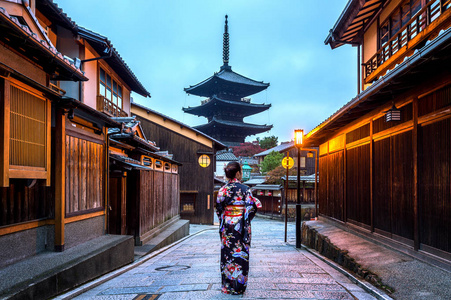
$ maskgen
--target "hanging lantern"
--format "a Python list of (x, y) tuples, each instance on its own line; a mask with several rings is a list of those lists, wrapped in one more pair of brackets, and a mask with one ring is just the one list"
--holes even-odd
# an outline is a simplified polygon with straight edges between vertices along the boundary
[(272, 196), (272, 192), (270, 191), (268, 191), (268, 196)]
[(393, 104), (392, 108), (387, 111), (385, 115), (385, 122), (397, 121), (401, 121), (401, 112), (399, 109), (398, 110), (394, 104)]

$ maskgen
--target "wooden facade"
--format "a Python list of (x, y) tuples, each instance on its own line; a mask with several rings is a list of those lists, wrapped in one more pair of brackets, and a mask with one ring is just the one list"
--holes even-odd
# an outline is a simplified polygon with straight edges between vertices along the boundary
[[(190, 220), (191, 223), (202, 224), (213, 224), (214, 203), (213, 202), (214, 183), (215, 155), (216, 151), (225, 148), (225, 146), (202, 133), (166, 116), (137, 104), (132, 102), (132, 113), (140, 122), (146, 136), (150, 136), (161, 148), (170, 150), (174, 159), (182, 164), (180, 168), (180, 214), (181, 218)], [(208, 155), (210, 159), (210, 165), (204, 168), (199, 165), (199, 157), (202, 155)]]
[[(2, 125), (0, 132), (0, 250), (3, 254), (0, 267), (47, 250), (63, 251), (68, 248), (108, 233), (108, 195), (110, 190), (107, 128), (121, 126), (105, 108), (97, 109), (97, 98), (102, 95), (99, 73), (101, 69), (108, 74), (104, 77), (105, 91), (111, 86), (112, 93), (104, 96), (114, 105), (121, 116), (130, 114), (130, 93), (134, 91), (145, 96), (149, 94), (133, 74), (114, 48), (110, 47), (110, 61), (104, 61), (102, 55), (105, 45), (112, 46), (106, 38), (79, 27), (63, 13), (53, 1), (43, 0), (39, 1), (0, 1), (0, 121)], [(162, 219), (177, 214), (172, 205), (169, 212)], [(176, 186), (171, 178), (170, 192)], [(91, 226), (89, 232), (82, 231), (87, 226)], [(111, 226), (123, 226), (119, 223)]]
[[(412, 18), (420, 17), (434, 6), (435, 17), (423, 24), (420, 45), (400, 51), (372, 70), (371, 74), (393, 69), (377, 80), (357, 97), (347, 104), (329, 119), (307, 134), (307, 142), (320, 146), (320, 176), (319, 207), (322, 216), (341, 222), (411, 253), (437, 261), (447, 266), (451, 265), (451, 167), (451, 75), (449, 67), (449, 47), (451, 43), (450, 6), (446, 1), (422, 1), (422, 8)], [(362, 41), (357, 37), (352, 41), (365, 47), (374, 38), (372, 27), (382, 23), (384, 16), (392, 16), (407, 1), (391, 1), (375, 13), (375, 24), (366, 23)], [(400, 111), (401, 121), (385, 122), (386, 112), (394, 106)], [(339, 20), (335, 28), (337, 36), (345, 29), (339, 29), (343, 20)], [(395, 56), (398, 61), (407, 61), (395, 67), (390, 65)], [(419, 63), (418, 52), (422, 52), (422, 64)], [(370, 80), (370, 75), (365, 73), (364, 80)], [(344, 141), (337, 146), (336, 140)], [(329, 40), (333, 47), (338, 45)], [(356, 5), (355, 12), (360, 11)], [(406, 57), (407, 52), (412, 56)]]
[(122, 130), (116, 129), (110, 129), (109, 152), (110, 157), (109, 174), (109, 191), (108, 232), (112, 234), (126, 234), (134, 236), (136, 245), (141, 245), (149, 239), (159, 227), (168, 225), (180, 218), (179, 209), (180, 200), (179, 195), (179, 163), (162, 154), (153, 142), (148, 141), (139, 121), (132, 117), (115, 119), (122, 122)]

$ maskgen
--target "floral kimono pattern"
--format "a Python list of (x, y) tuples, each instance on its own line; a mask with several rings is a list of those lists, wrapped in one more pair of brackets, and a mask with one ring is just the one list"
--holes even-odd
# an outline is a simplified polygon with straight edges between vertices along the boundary
[(251, 241), (251, 221), (255, 215), (257, 209), (262, 207), (260, 201), (256, 198), (252, 196), (251, 190), (248, 186), (241, 184), (239, 180), (233, 179), (219, 190), (216, 205), (216, 210), (220, 223), (219, 231), (221, 240), (221, 263), (220, 263), (222, 279), (222, 292), (230, 294), (243, 294), (247, 286), (249, 266), (249, 249)]

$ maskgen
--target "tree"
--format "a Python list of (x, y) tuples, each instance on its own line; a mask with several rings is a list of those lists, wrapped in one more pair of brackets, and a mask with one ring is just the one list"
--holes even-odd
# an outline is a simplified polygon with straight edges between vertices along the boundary
[(272, 151), (266, 156), (265, 157), (260, 166), (263, 173), (266, 173), (274, 169), (279, 165), (281, 165), (281, 162), (284, 156), (283, 154), (276, 151)]
[(241, 143), (240, 146), (231, 147), (235, 156), (240, 157), (249, 157), (264, 151), (264, 149), (262, 149), (258, 143), (246, 142), (245, 143)]
[[(277, 167), (267, 173), (266, 179), (265, 183), (270, 184), (282, 184), (283, 182), (281, 178), (286, 176), (286, 170), (282, 165), (278, 165)], [(293, 167), (294, 168), (289, 169), (288, 174), (289, 176), (296, 175), (297, 173), (297, 168)]]
[(270, 149), (277, 146), (278, 144), (278, 137), (274, 136), (268, 136), (270, 137), (265, 137), (262, 139), (257, 138), (257, 142), (258, 141), (261, 148), (264, 149)]

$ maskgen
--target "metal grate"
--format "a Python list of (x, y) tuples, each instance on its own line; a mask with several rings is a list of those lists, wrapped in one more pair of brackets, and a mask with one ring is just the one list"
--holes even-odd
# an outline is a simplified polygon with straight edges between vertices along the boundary
[(46, 100), (37, 97), (14, 86), (11, 86), (10, 95), (11, 106), (10, 111), (11, 124), (10, 131), (10, 165), (37, 167), (46, 167)]

